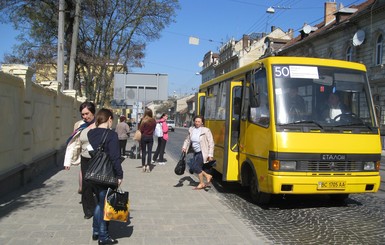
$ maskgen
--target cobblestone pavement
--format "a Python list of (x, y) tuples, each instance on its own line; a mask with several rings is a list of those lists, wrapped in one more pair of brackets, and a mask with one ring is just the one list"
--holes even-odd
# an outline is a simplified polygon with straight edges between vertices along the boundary
[[(385, 244), (385, 159), (382, 159), (381, 173), (382, 181), (379, 192), (372, 194), (364, 194), (350, 195), (345, 204), (333, 202), (326, 196), (306, 195), (279, 197), (275, 198), (269, 207), (261, 207), (252, 203), (249, 197), (248, 189), (241, 188), (239, 184), (231, 183), (223, 183), (217, 177), (214, 181), (214, 188), (211, 190), (216, 192), (219, 200), (231, 210), (235, 212), (237, 216), (255, 232), (256, 236), (263, 236), (269, 241), (268, 244), (297, 245), (317, 244), (360, 245)], [(171, 141), (169, 146), (177, 143)], [(173, 147), (169, 147), (169, 151), (177, 146)], [(178, 155), (175, 151), (174, 156)], [(171, 135), (175, 138), (178, 136)]]
[[(273, 244), (283, 244), (287, 245), (294, 244), (336, 244), (340, 245), (347, 244), (366, 244), (385, 244), (385, 199), (383, 193), (377, 194), (369, 194), (351, 195), (345, 204), (333, 202), (326, 196), (291, 196), (276, 198), (269, 207), (261, 207), (251, 203), (248, 197), (248, 192), (244, 190), (230, 191), (222, 192), (220, 185), (215, 185), (223, 203), (236, 212), (256, 233), (264, 236)], [(227, 186), (226, 190), (231, 189)]]

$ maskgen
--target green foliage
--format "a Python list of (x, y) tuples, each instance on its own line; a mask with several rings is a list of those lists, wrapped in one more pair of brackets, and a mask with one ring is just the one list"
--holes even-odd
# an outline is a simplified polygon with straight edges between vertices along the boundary
[[(123, 68), (126, 72), (130, 67), (141, 67), (145, 49), (146, 43), (158, 39), (162, 30), (174, 21), (176, 10), (180, 8), (178, 0), (82, 0), (76, 62), (75, 87), (85, 96), (101, 105), (110, 100), (114, 70)], [(14, 53), (5, 57), (5, 61), (17, 61), (33, 66), (38, 63), (56, 63), (59, 0), (2, 0), (0, 4), (0, 21), (13, 23), (14, 27), (23, 33), (19, 38), (20, 43), (15, 49)], [(66, 63), (69, 64), (69, 58), (75, 13), (76, 0), (65, 0), (66, 5), (65, 16), (65, 45)]]

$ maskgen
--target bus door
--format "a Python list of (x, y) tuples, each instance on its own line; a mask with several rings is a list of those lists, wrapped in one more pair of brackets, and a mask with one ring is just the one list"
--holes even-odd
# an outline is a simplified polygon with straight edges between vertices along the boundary
[(226, 134), (227, 136), (225, 142), (227, 142), (225, 145), (225, 152), (224, 156), (228, 159), (223, 159), (228, 163), (224, 165), (223, 174), (223, 180), (230, 181), (235, 181), (239, 180), (239, 163), (238, 165), (239, 158), (238, 154), (239, 147), (238, 147), (240, 131), (241, 108), (242, 98), (242, 81), (230, 81), (230, 94), (228, 103), (229, 105), (229, 113), (227, 119), (226, 125), (228, 125)]

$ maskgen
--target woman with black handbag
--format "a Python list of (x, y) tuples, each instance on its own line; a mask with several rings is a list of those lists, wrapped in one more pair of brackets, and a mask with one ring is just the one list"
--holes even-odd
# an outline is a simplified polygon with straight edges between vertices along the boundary
[(121, 166), (119, 142), (117, 134), (110, 129), (112, 126), (113, 114), (110, 110), (102, 108), (96, 115), (96, 119), (95, 122), (96, 128), (89, 131), (88, 135), (89, 141), (93, 149), (96, 150), (102, 141), (103, 136), (107, 133), (103, 149), (108, 155), (113, 164), (114, 172), (118, 180), (118, 186), (113, 186), (94, 184), (95, 193), (97, 198), (97, 203), (94, 214), (93, 223), (93, 229), (92, 240), (99, 240), (97, 244), (115, 244), (119, 242), (109, 236), (108, 228), (109, 222), (103, 220), (104, 208), (104, 203), (106, 194), (109, 187), (115, 189), (120, 185), (123, 179), (123, 171)]
[[(191, 170), (198, 175), (199, 180), (199, 184), (193, 190), (200, 190), (205, 189), (212, 179), (212, 175), (211, 175), (202, 169), (204, 164), (205, 163), (213, 161), (214, 151), (214, 142), (212, 134), (209, 128), (203, 126), (204, 120), (202, 116), (198, 115), (193, 118), (194, 126), (189, 128), (189, 132), (186, 138), (182, 147), (182, 152), (187, 153), (191, 147), (194, 152), (194, 155)], [(206, 183), (204, 182), (204, 178), (206, 178)]]

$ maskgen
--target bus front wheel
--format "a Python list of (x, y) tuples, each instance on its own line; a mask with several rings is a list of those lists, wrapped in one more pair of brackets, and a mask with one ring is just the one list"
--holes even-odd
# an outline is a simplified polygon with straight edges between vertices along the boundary
[(253, 202), (257, 204), (265, 205), (269, 203), (270, 202), (271, 194), (266, 193), (262, 192), (259, 191), (259, 187), (258, 180), (256, 174), (253, 174), (253, 175), (250, 181), (250, 195)]

